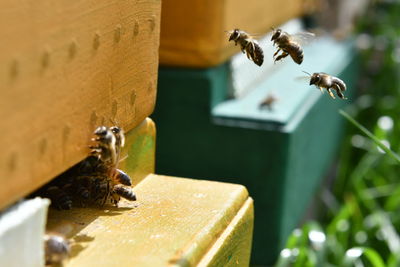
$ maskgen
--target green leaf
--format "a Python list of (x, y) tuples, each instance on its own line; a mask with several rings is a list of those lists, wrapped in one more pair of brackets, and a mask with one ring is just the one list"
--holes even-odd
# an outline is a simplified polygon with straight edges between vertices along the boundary
[(363, 126), (360, 124), (348, 114), (344, 111), (343, 110), (339, 110), (339, 113), (343, 116), (350, 122), (360, 130), (373, 141), (384, 151), (391, 157), (399, 163), (400, 163), (400, 156), (394, 152), (384, 144), (368, 130)]
[(362, 261), (368, 263), (367, 267), (368, 266), (379, 267), (384, 267), (386, 266), (384, 262), (380, 256), (374, 249), (367, 247), (355, 247), (346, 251), (342, 267), (343, 266), (354, 266), (356, 262)]

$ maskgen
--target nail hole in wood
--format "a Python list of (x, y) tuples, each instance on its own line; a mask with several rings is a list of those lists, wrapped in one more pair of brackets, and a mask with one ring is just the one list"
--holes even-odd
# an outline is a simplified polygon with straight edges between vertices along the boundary
[(93, 47), (96, 51), (99, 47), (100, 45), (100, 34), (101, 33), (97, 32), (94, 34)]
[(48, 144), (46, 139), (42, 139), (39, 144), (39, 152), (42, 157), (46, 152)]
[(116, 43), (120, 42), (121, 38), (122, 31), (122, 27), (121, 25), (117, 25), (114, 32), (114, 39), (115, 43)]
[(134, 89), (131, 93), (130, 99), (130, 103), (132, 106), (135, 105), (136, 97), (136, 92)]
[(137, 20), (135, 20), (133, 31), (134, 38), (135, 37), (139, 34), (139, 24)]
[(18, 59), (13, 59), (10, 65), (10, 78), (12, 79), (16, 79), (18, 75), (19, 71), (19, 64), (17, 60)]
[(68, 50), (69, 58), (72, 59), (76, 56), (78, 47), (77, 48), (77, 44), (76, 40), (72, 40), (69, 46), (69, 52)]

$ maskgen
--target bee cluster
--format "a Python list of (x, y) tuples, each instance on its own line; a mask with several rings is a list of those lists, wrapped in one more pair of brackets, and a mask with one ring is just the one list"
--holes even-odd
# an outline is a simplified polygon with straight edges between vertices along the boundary
[[(273, 54), (274, 63), (283, 59), (290, 55), (294, 62), (300, 65), (303, 61), (304, 55), (300, 40), (310, 38), (314, 36), (314, 34), (307, 32), (299, 33), (292, 35), (279, 29), (273, 29), (271, 41), (273, 42), (273, 45), (277, 47), (277, 51)], [(249, 34), (244, 31), (237, 29), (229, 31), (229, 41), (234, 41), (235, 45), (239, 44), (242, 52), (246, 54), (249, 59), (253, 61), (256, 65), (261, 66), (264, 60), (264, 53), (258, 42)], [(346, 84), (341, 79), (322, 72), (317, 72), (312, 74), (307, 73), (310, 77), (310, 85), (314, 85), (323, 92), (323, 88), (326, 89), (330, 96), (335, 100), (335, 97), (332, 90), (335, 90), (338, 97), (342, 99), (346, 99), (343, 93), (346, 89)], [(263, 100), (261, 106), (265, 105)]]
[(76, 205), (83, 207), (89, 205), (94, 205), (104, 206), (107, 202), (118, 206), (121, 197), (131, 201), (136, 201), (136, 196), (131, 187), (132, 184), (131, 179), (128, 175), (117, 167), (120, 160), (121, 150), (125, 142), (125, 138), (123, 130), (116, 126), (109, 127), (101, 126), (94, 131), (93, 145), (90, 146), (90, 155), (83, 161), (66, 172), (62, 174), (40, 190), (39, 194), (50, 199), (53, 206), (59, 209), (66, 210), (70, 209)]

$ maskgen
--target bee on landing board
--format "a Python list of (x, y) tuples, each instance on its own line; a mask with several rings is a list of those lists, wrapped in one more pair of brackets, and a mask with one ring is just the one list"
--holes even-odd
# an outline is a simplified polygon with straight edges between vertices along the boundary
[(125, 138), (123, 130), (116, 126), (110, 127), (100, 126), (94, 132), (93, 145), (89, 146), (90, 150), (90, 154), (85, 160), (50, 183), (44, 190), (42, 195), (51, 199), (53, 206), (59, 209), (72, 209), (72, 203), (78, 203), (82, 207), (88, 204), (98, 204), (102, 206), (108, 202), (118, 206), (118, 203), (122, 197), (128, 200), (133, 201), (137, 199), (131, 187), (132, 183), (131, 178), (124, 172), (118, 168), (122, 148), (125, 142)]
[(259, 104), (259, 109), (263, 109), (265, 106), (270, 112), (271, 110), (272, 112), (274, 103), (278, 101), (278, 98), (276, 97), (272, 94), (268, 94), (266, 98)]
[[(304, 32), (299, 33), (292, 35), (288, 34), (280, 29), (274, 29), (272, 36), (271, 41), (273, 41), (273, 45), (276, 45), (278, 49), (273, 56), (274, 62), (279, 61), (286, 57), (290, 55), (294, 62), (298, 64), (302, 64), (304, 57), (303, 50), (301, 46), (301, 41), (305, 41), (314, 37), (314, 33)], [(278, 54), (279, 52), (283, 52), (279, 55)]]
[(257, 41), (249, 34), (244, 31), (238, 29), (234, 29), (234, 30), (228, 32), (229, 34), (229, 41), (234, 41), (236, 46), (239, 43), (242, 53), (244, 53), (247, 55), (248, 59), (252, 60), (256, 65), (260, 66), (263, 64), (264, 58), (264, 54), (262, 49)]
[(95, 199), (103, 198), (101, 206), (103, 205), (111, 198), (112, 203), (117, 206), (121, 196), (122, 197), (132, 201), (137, 200), (133, 190), (128, 186), (132, 186), (131, 178), (124, 172), (118, 169), (117, 166), (120, 160), (120, 156), (121, 150), (125, 143), (125, 138), (123, 130), (119, 127), (115, 126), (108, 128), (104, 126), (100, 126), (95, 130), (94, 134), (96, 137), (92, 139), (95, 143), (95, 145), (91, 146), (91, 155), (95, 156), (98, 160), (96, 170), (93, 174), (93, 179), (101, 181), (94, 188)]
[(57, 233), (51, 232), (47, 232), (44, 236), (45, 258), (46, 265), (61, 264), (66, 259), (70, 256), (71, 247), (70, 246), (70, 242), (62, 235)]
[(323, 88), (325, 88), (333, 99), (335, 99), (335, 97), (331, 89), (335, 90), (337, 95), (342, 99), (346, 99), (343, 93), (347, 89), (345, 84), (342, 80), (338, 78), (322, 72), (310, 74), (306, 72), (302, 71), (305, 73), (309, 75), (310, 76), (310, 80), (309, 84), (312, 85), (314, 84), (317, 87), (323, 92)]

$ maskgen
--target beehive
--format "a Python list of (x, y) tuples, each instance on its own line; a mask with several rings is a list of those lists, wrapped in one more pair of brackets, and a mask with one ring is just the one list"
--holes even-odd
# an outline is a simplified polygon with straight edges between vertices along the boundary
[(141, 1), (116, 0), (106, 1), (57, 1), (41, 0), (37, 1), (25, 0), (17, 4), (11, 0), (1, 2), (0, 31), (4, 39), (0, 46), (0, 92), (0, 113), (3, 129), (0, 135), (2, 149), (0, 153), (0, 181), (8, 186), (0, 189), (0, 209), (25, 195), (84, 158), (88, 152), (88, 146), (92, 132), (97, 126), (118, 124), (127, 131), (141, 123), (153, 110), (155, 101), (157, 78), (160, 12), (161, 2), (157, 0)]

